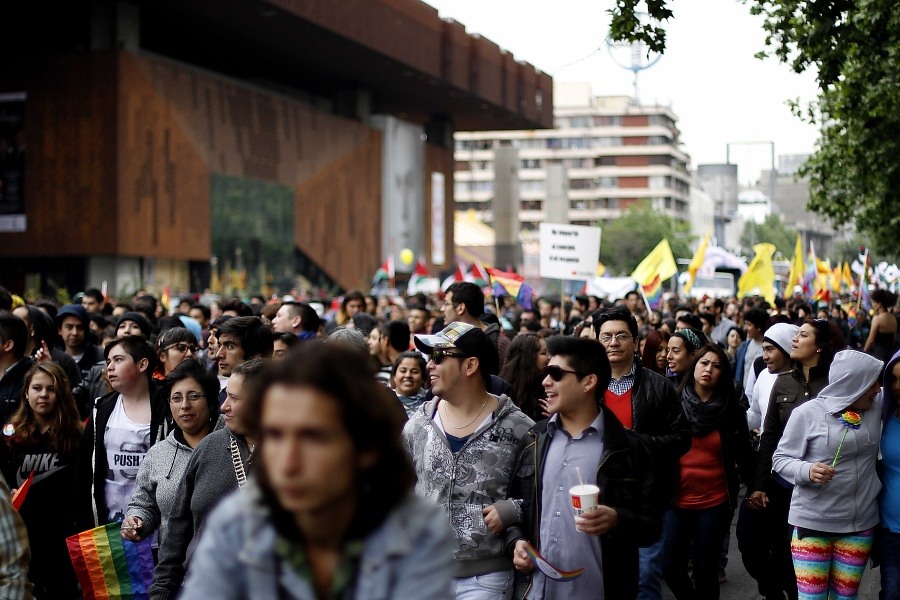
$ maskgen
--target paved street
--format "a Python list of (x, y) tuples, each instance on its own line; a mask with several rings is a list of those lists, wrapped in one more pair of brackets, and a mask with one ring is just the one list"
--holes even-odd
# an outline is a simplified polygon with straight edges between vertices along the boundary
[[(721, 600), (758, 600), (762, 598), (759, 594), (755, 582), (747, 573), (743, 566), (737, 546), (737, 541), (734, 534), (734, 526), (732, 526), (728, 566), (726, 570), (727, 581), (721, 587)], [(858, 598), (862, 600), (877, 600), (880, 589), (880, 577), (877, 569), (867, 568)], [(665, 584), (663, 584), (663, 600), (674, 600), (674, 597)]]

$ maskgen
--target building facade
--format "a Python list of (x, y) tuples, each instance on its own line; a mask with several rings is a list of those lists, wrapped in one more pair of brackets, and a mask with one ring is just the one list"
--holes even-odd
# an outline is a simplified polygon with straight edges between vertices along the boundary
[(554, 87), (554, 128), (550, 130), (456, 132), (454, 190), (458, 211), (473, 211), (486, 222), (493, 222), (492, 202), (495, 192), (494, 153), (497, 148), (512, 147), (518, 150), (518, 187), (521, 230), (527, 234), (548, 218), (548, 167), (555, 164), (565, 166), (568, 203), (568, 223), (590, 225), (617, 218), (630, 204), (647, 199), (657, 211), (681, 220), (690, 220), (691, 176), (689, 172), (689, 157), (680, 147), (677, 117), (669, 107), (654, 105), (633, 105), (631, 98), (594, 96), (589, 84), (556, 83)]

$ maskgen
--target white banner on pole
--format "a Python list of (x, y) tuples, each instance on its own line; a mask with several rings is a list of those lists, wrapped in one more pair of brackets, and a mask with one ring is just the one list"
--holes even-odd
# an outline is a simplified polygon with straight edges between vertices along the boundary
[(540, 223), (540, 277), (567, 280), (589, 280), (595, 277), (598, 262), (601, 231), (598, 227)]

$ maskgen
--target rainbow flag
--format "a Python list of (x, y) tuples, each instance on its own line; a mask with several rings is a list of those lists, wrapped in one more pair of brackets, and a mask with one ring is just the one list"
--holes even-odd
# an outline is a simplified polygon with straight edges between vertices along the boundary
[(515, 297), (518, 304), (527, 310), (531, 310), (533, 290), (525, 281), (523, 277), (517, 273), (509, 271), (502, 271), (495, 268), (487, 267), (486, 271), (491, 280), (493, 293), (497, 296), (505, 294)]
[(150, 536), (137, 544), (121, 537), (121, 523), (115, 522), (71, 536), (66, 541), (73, 566), (86, 600), (143, 600), (149, 598), (148, 592), (153, 579), (153, 561)]
[(549, 578), (559, 581), (571, 581), (580, 577), (584, 573), (584, 568), (571, 571), (565, 571), (554, 566), (541, 555), (530, 543), (526, 542), (525, 550), (535, 567), (539, 569)]

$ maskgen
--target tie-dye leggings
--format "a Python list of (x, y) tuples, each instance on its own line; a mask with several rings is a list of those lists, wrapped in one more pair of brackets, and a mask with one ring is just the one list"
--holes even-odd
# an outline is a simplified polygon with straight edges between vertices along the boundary
[(804, 535), (803, 539), (798, 538), (798, 529), (794, 528), (791, 541), (791, 547), (800, 600), (835, 600), (856, 599), (860, 583), (872, 546), (874, 529), (849, 534), (824, 534)]

